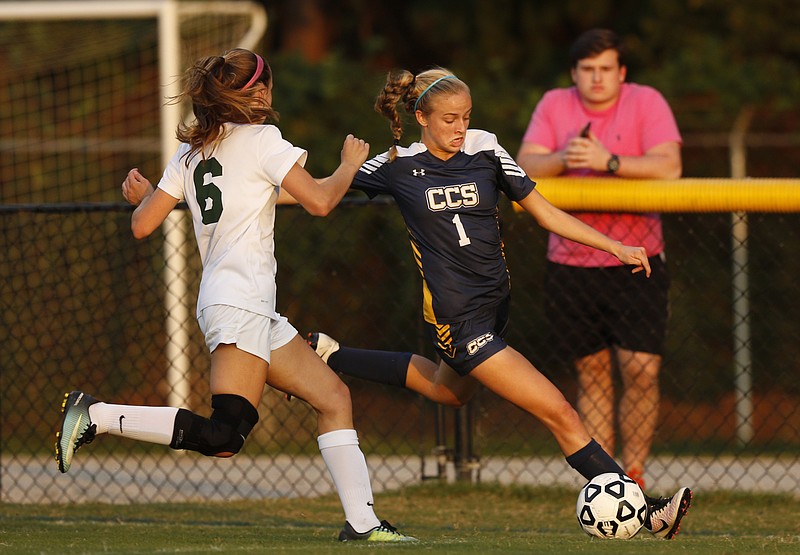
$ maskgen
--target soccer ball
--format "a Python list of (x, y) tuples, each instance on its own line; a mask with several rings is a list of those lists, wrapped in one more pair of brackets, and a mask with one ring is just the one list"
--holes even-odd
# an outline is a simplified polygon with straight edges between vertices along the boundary
[(576, 509), (577, 518), (583, 530), (589, 535), (602, 538), (628, 539), (637, 534), (644, 524), (647, 513), (647, 504), (643, 493), (637, 483), (624, 474), (606, 473), (595, 477), (582, 488), (578, 497)]

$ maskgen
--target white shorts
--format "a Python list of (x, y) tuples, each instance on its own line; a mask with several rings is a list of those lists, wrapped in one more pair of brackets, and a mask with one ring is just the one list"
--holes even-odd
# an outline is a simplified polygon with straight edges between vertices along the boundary
[(210, 352), (214, 351), (220, 344), (235, 344), (238, 348), (261, 358), (269, 363), (271, 352), (287, 344), (298, 332), (285, 317), (278, 315), (278, 319), (274, 319), (236, 307), (225, 305), (211, 305), (202, 310), (198, 318), (198, 322)]

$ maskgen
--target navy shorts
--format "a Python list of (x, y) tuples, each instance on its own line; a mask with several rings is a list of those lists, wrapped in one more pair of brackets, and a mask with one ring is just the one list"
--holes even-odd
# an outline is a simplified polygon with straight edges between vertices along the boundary
[(477, 366), (505, 348), (507, 344), (504, 339), (508, 323), (510, 299), (508, 297), (498, 305), (486, 308), (468, 320), (456, 323), (442, 324), (425, 323), (436, 350), (444, 362), (456, 371), (460, 376), (466, 376)]
[(603, 268), (582, 268), (548, 262), (545, 277), (546, 309), (551, 331), (550, 345), (563, 360), (574, 360), (614, 346), (633, 351), (662, 355), (669, 311), (668, 294), (670, 279), (663, 254), (649, 258), (652, 272), (649, 279), (642, 272), (631, 274), (632, 266), (619, 266)]

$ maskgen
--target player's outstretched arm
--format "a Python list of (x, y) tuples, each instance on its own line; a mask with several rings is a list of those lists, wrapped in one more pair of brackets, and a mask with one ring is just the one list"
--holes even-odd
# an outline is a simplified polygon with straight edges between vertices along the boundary
[(518, 203), (535, 218), (541, 227), (565, 238), (612, 254), (625, 264), (634, 266), (633, 273), (644, 271), (649, 278), (651, 271), (646, 251), (643, 247), (625, 245), (608, 237), (569, 214), (549, 203), (535, 188), (525, 199)]
[(344, 141), (341, 153), (341, 163), (334, 173), (327, 178), (318, 180), (313, 178), (307, 171), (298, 164), (294, 165), (284, 178), (281, 187), (307, 210), (310, 214), (318, 216), (326, 216), (339, 202), (349, 188), (356, 173), (366, 160), (369, 153), (369, 144), (349, 134)]

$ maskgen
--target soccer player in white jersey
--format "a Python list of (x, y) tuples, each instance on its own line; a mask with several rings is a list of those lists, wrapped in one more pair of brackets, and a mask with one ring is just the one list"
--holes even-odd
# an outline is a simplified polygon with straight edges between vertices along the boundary
[[(470, 398), (479, 383), (542, 421), (554, 436), (569, 464), (588, 480), (607, 472), (625, 474), (611, 456), (590, 436), (576, 411), (559, 391), (540, 371), (503, 340), (508, 319), (510, 285), (498, 218), (498, 204), (501, 192), (521, 205), (546, 230), (613, 255), (623, 264), (632, 265), (634, 273), (642, 271), (649, 277), (650, 267), (645, 248), (622, 245), (551, 204), (535, 189), (535, 185), (489, 132), (468, 129), (472, 106), (469, 87), (449, 71), (437, 68), (415, 75), (407, 71), (391, 72), (374, 108), (390, 120), (395, 143), (389, 151), (366, 162), (353, 180), (353, 187), (370, 195), (389, 194), (395, 199), (408, 229), (412, 250), (423, 280), (423, 314), (430, 337), (442, 361), (438, 364), (417, 354), (347, 348), (321, 332), (310, 334), (310, 343), (329, 365), (338, 372), (412, 389), (439, 403), (460, 406)], [(683, 487), (672, 498), (648, 498), (648, 515), (645, 526), (657, 537), (670, 539), (676, 532), (691, 500), (691, 489)], [(398, 146), (404, 130), (397, 105), (402, 105), (417, 121), (422, 139), (406, 148)]]
[(206, 456), (230, 457), (237, 453), (259, 418), (257, 409), (265, 384), (308, 402), (318, 415), (318, 444), (343, 504), (346, 521), (338, 539), (388, 542), (416, 540), (376, 517), (367, 465), (354, 429), (349, 389), (307, 345), (287, 319), (276, 312), (276, 266), (273, 235), (276, 202), (283, 189), (313, 215), (326, 216), (347, 191), (358, 168), (367, 159), (369, 144), (350, 135), (344, 141), (339, 168), (326, 180), (314, 180), (303, 167), (308, 153), (284, 140), (276, 126), (265, 123), (278, 117), (272, 106), (272, 72), (261, 56), (247, 50), (237, 48), (222, 55), (202, 58), (185, 72), (182, 98), (191, 99), (195, 119), (191, 124), (179, 126), (177, 135), (182, 144), (169, 163), (156, 189), (134, 168), (122, 184), (123, 197), (136, 207), (131, 224), (134, 237), (145, 238), (158, 228), (181, 199), (187, 201), (203, 267), (196, 314), (211, 355), (210, 382), (212, 414), (209, 419), (182, 408), (108, 404), (78, 390), (67, 394), (62, 405), (63, 417), (55, 448), (59, 470), (68, 472), (76, 449), (104, 433), (200, 452)]

